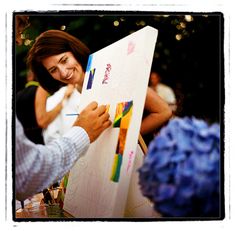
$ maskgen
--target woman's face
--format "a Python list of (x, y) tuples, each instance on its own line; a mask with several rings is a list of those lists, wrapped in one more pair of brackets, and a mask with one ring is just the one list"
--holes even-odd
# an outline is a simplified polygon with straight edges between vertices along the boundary
[(72, 53), (73, 52), (65, 52), (60, 54), (51, 56), (44, 59), (43, 59), (42, 63), (43, 65), (47, 70), (53, 78), (64, 83), (69, 84), (73, 84), (73, 85), (77, 84), (81, 86), (83, 85), (84, 77), (84, 73), (82, 67), (78, 61), (77, 61)]

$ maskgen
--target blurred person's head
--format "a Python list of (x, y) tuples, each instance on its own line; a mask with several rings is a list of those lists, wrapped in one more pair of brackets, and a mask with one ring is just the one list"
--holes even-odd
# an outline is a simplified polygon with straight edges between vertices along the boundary
[(149, 86), (156, 91), (159, 96), (168, 103), (173, 112), (175, 112), (177, 108), (176, 101), (175, 93), (174, 92), (172, 88), (166, 85), (161, 83), (162, 82), (162, 78), (160, 74), (157, 71), (153, 70), (152, 71), (150, 75), (149, 82)]
[(16, 44), (18, 45), (22, 45), (23, 43), (23, 39), (22, 35), (23, 33), (30, 24), (29, 23), (29, 16), (21, 15), (16, 15), (15, 20), (15, 36)]
[(161, 77), (157, 72), (153, 71), (152, 71), (150, 75), (149, 83), (150, 87), (154, 87), (154, 88), (160, 83), (161, 79)]
[(34, 74), (35, 74), (39, 82), (44, 89), (50, 92), (54, 92), (63, 85), (68, 84), (78, 85), (79, 89), (82, 89), (83, 82), (88, 58), (90, 51), (86, 45), (82, 43), (79, 39), (63, 31), (57, 30), (49, 30), (42, 33), (36, 40), (29, 52), (27, 61)]
[(35, 77), (32, 71), (30, 70), (27, 71), (26, 82), (35, 81), (36, 81)]

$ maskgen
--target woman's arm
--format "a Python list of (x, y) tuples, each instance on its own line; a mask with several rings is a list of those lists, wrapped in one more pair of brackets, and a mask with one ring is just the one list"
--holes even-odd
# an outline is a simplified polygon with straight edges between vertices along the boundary
[(48, 92), (44, 90), (41, 86), (39, 86), (36, 92), (35, 101), (35, 111), (36, 119), (38, 124), (41, 128), (45, 128), (55, 119), (62, 109), (64, 100), (65, 100), (72, 94), (74, 87), (73, 85), (69, 86), (68, 86), (64, 96), (62, 100), (51, 110), (47, 112), (46, 109), (46, 103), (48, 95)]
[(156, 92), (149, 87), (148, 88), (145, 103), (145, 110), (147, 110), (149, 114), (142, 121), (140, 133), (143, 135), (147, 134), (154, 131), (155, 130), (160, 127), (171, 118), (172, 114), (172, 112), (170, 108), (166, 102), (159, 96), (158, 96)]

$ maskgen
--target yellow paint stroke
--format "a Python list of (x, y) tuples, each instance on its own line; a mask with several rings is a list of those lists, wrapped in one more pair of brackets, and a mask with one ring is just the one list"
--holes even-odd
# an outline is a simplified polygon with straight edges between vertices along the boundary
[(120, 127), (120, 128), (117, 145), (116, 149), (116, 153), (114, 157), (114, 160), (112, 168), (111, 180), (115, 182), (118, 182), (119, 180), (121, 167), (123, 155), (125, 147), (127, 133), (128, 129), (131, 119), (132, 116), (133, 102), (131, 101), (127, 102), (117, 103), (116, 113), (113, 125), (113, 127)]

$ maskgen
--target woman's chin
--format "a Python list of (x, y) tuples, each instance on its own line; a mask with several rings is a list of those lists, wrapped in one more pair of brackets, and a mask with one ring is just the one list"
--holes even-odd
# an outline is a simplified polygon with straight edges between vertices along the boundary
[(77, 84), (77, 82), (75, 78), (70, 78), (72, 79), (68, 80), (68, 84), (72, 84), (73, 85)]

